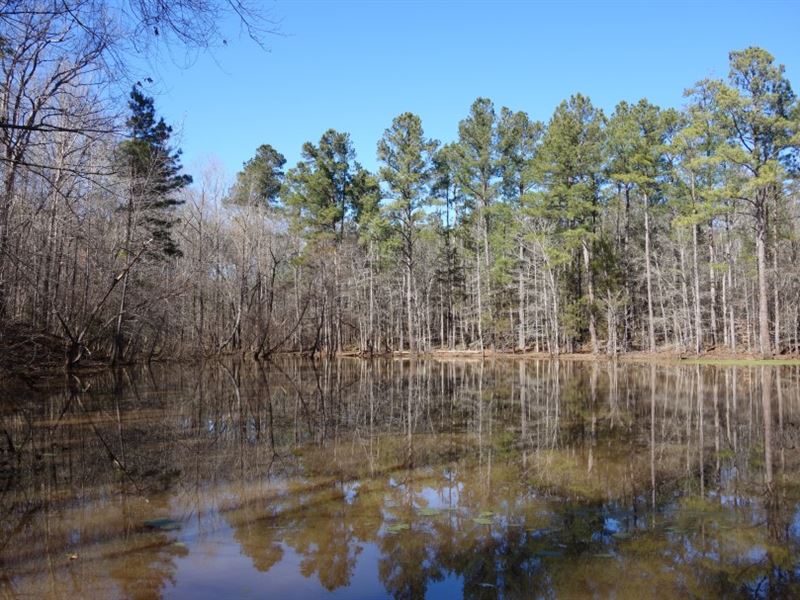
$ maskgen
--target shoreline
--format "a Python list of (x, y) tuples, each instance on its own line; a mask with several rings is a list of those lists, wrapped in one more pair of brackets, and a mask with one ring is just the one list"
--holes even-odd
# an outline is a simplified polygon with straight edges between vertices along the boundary
[[(756, 355), (744, 353), (716, 352), (698, 355), (685, 354), (672, 351), (656, 352), (631, 352), (614, 355), (583, 353), (563, 353), (556, 355), (543, 352), (523, 352), (500, 350), (453, 350), (438, 349), (426, 352), (414, 353), (406, 351), (398, 351), (369, 354), (358, 351), (344, 351), (331, 355), (319, 354), (312, 360), (339, 359), (355, 359), (364, 360), (381, 359), (404, 360), (555, 360), (609, 363), (614, 362), (647, 364), (718, 366), (800, 366), (800, 355), (786, 355), (764, 359)], [(16, 379), (33, 385), (66, 376), (84, 376), (117, 368), (123, 368), (138, 365), (176, 363), (184, 364), (232, 359), (237, 360), (253, 360), (257, 362), (269, 362), (269, 358), (255, 360), (251, 355), (233, 354), (206, 356), (164, 357), (147, 361), (135, 361), (114, 365), (94, 361), (68, 369), (50, 364), (25, 370), (0, 369), (0, 383)], [(291, 351), (274, 353), (274, 357), (289, 357), (293, 356), (310, 359), (307, 354)]]
[(614, 355), (583, 353), (570, 353), (552, 354), (545, 352), (524, 352), (497, 350), (446, 350), (439, 349), (426, 352), (414, 353), (406, 351), (396, 351), (370, 355), (355, 351), (337, 353), (335, 357), (368, 359), (373, 358), (402, 359), (476, 359), (489, 360), (500, 359), (523, 360), (562, 360), (592, 362), (606, 362), (653, 363), (676, 365), (745, 366), (800, 366), (800, 356), (790, 355), (765, 358), (753, 354), (722, 352), (697, 355), (680, 353), (672, 351), (658, 352), (631, 352)]

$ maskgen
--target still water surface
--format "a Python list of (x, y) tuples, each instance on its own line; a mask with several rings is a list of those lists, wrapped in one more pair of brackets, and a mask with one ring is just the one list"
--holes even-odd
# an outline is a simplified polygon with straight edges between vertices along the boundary
[(343, 360), (324, 363), (284, 359), (277, 362), (138, 367), (55, 383), (44, 389), (21, 386), (0, 390), (0, 598), (573, 598), (800, 597), (800, 368), (665, 366), (561, 361)]

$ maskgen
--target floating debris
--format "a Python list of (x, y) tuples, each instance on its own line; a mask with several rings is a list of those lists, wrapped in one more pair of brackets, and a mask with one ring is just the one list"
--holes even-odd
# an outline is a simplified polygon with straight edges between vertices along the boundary
[(167, 518), (158, 518), (156, 519), (148, 520), (144, 522), (145, 527), (162, 531), (171, 531), (181, 529), (181, 524), (173, 519)]

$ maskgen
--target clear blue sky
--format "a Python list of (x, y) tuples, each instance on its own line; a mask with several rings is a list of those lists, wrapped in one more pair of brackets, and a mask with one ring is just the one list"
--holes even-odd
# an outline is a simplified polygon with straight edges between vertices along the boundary
[(261, 143), (270, 143), (294, 165), (303, 141), (316, 140), (329, 127), (351, 133), (360, 163), (374, 169), (376, 142), (395, 116), (407, 110), (419, 114), (427, 135), (446, 141), (456, 138), (457, 126), (477, 96), (491, 97), (498, 109), (503, 106), (528, 112), (533, 118), (547, 121), (558, 103), (574, 92), (584, 93), (609, 114), (618, 101), (646, 98), (662, 106), (682, 107), (684, 89), (703, 77), (727, 75), (727, 52), (753, 45), (764, 46), (785, 66), (796, 91), (800, 92), (800, 7), (799, 1), (723, 2), (641, 2), (391, 2), (271, 2), (267, 4), (283, 35), (269, 37), (267, 54), (248, 39), (232, 35), (229, 45), (199, 58), (185, 70), (166, 64), (158, 68), (157, 110), (180, 131), (185, 165), (196, 174), (197, 163), (212, 155), (233, 175)]

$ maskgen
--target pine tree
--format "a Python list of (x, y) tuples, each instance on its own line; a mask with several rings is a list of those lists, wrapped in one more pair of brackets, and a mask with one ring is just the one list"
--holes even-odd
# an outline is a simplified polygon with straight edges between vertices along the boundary
[(510, 293), (510, 285), (514, 272), (516, 276), (517, 349), (524, 350), (526, 337), (526, 325), (525, 302), (526, 298), (525, 265), (525, 223), (521, 216), (524, 196), (530, 192), (534, 184), (533, 162), (545, 127), (540, 121), (532, 121), (526, 113), (521, 111), (513, 111), (503, 107), (497, 127), (499, 158), (499, 172), (501, 179), (501, 190), (504, 201), (501, 212), (494, 211), (502, 226), (493, 236), (494, 244), (500, 255), (495, 265), (496, 272), (491, 279), (499, 285), (504, 285)]
[(694, 95), (703, 94), (711, 98), (715, 119), (727, 138), (717, 150), (721, 157), (739, 168), (730, 172), (729, 193), (751, 217), (755, 225), (755, 241), (757, 265), (759, 348), (762, 355), (769, 356), (774, 350), (770, 341), (769, 320), (767, 264), (770, 223), (770, 213), (779, 209), (784, 199), (784, 184), (788, 173), (797, 168), (798, 150), (800, 146), (800, 106), (788, 80), (783, 65), (775, 64), (773, 56), (765, 50), (757, 47), (751, 47), (744, 50), (731, 52), (728, 84), (715, 80), (702, 81), (691, 91)]
[[(494, 307), (492, 303), (492, 291), (489, 279), (493, 261), (490, 245), (490, 235), (492, 224), (491, 210), (497, 194), (499, 169), (497, 145), (497, 120), (493, 102), (486, 98), (478, 98), (472, 104), (469, 116), (459, 123), (458, 164), (456, 179), (464, 194), (470, 214), (466, 215), (480, 231), (480, 236), (475, 238), (475, 296), (478, 319), (478, 340), (481, 351), (485, 350), (484, 337), (484, 317), (488, 318), (491, 331), (495, 315)], [(485, 304), (488, 309), (484, 313)], [(494, 344), (493, 336), (490, 344)]]
[(279, 197), (284, 177), (283, 167), (287, 161), (284, 156), (268, 144), (262, 144), (256, 151), (256, 155), (245, 163), (242, 170), (237, 174), (237, 178), (229, 197), (229, 201), (240, 206), (267, 206), (274, 205)]
[(464, 208), (464, 196), (457, 180), (457, 173), (459, 166), (459, 150), (454, 142), (441, 147), (433, 157), (431, 191), (438, 208), (435, 224), (440, 239), (437, 274), (437, 279), (443, 290), (441, 325), (442, 333), (440, 342), (447, 340), (448, 347), (452, 349), (455, 344), (456, 308), (465, 300), (463, 262), (458, 250), (457, 235)]
[(355, 154), (349, 134), (330, 129), (325, 132), (317, 145), (307, 141), (302, 148), (301, 161), (287, 172), (283, 193), (284, 201), (291, 214), (294, 227), (308, 239), (333, 239), (338, 242), (342, 240), (348, 223), (352, 218), (355, 210), (353, 181), (356, 174), (361, 168), (355, 160)]
[(131, 113), (126, 122), (129, 137), (119, 144), (117, 151), (118, 172), (128, 183), (127, 219), (125, 251), (130, 253), (135, 230), (141, 228), (154, 243), (151, 253), (160, 252), (167, 256), (181, 256), (181, 251), (170, 233), (175, 220), (171, 213), (183, 202), (176, 194), (192, 182), (191, 176), (182, 173), (180, 160), (181, 150), (170, 147), (170, 139), (173, 129), (161, 118), (156, 119), (153, 99), (144, 95), (135, 85), (131, 92), (128, 105)]
[(562, 258), (572, 263), (572, 272), (568, 286), (567, 304), (564, 308), (574, 338), (587, 324), (593, 352), (598, 351), (594, 281), (593, 251), (598, 235), (597, 224), (600, 213), (600, 181), (604, 158), (604, 130), (605, 118), (601, 110), (595, 108), (588, 97), (578, 94), (560, 104), (553, 115), (536, 158), (536, 169), (544, 192), (536, 209), (537, 214), (554, 224), (564, 254)]
[(380, 177), (387, 184), (392, 200), (386, 207), (386, 212), (400, 240), (401, 255), (406, 271), (406, 309), (409, 347), (412, 352), (416, 350), (416, 338), (413, 321), (414, 307), (413, 294), (415, 254), (418, 224), (424, 217), (424, 208), (430, 201), (428, 186), (432, 176), (432, 158), (439, 143), (425, 138), (420, 118), (412, 113), (404, 113), (394, 119), (391, 127), (385, 131), (378, 145), (378, 158), (383, 164), (380, 170)]
[[(169, 146), (172, 129), (162, 118), (156, 119), (153, 99), (146, 96), (134, 85), (130, 95), (129, 107), (132, 112), (126, 122), (129, 132), (128, 138), (119, 144), (116, 157), (119, 174), (128, 184), (124, 246), (122, 256), (127, 256), (135, 252), (134, 241), (139, 242), (148, 247), (148, 255), (152, 257), (178, 257), (183, 255), (171, 234), (171, 229), (176, 220), (171, 214), (183, 201), (176, 196), (178, 192), (192, 182), (191, 176), (181, 173), (180, 151)], [(115, 363), (123, 358), (126, 344), (124, 326), (130, 271), (126, 269), (122, 284), (119, 308), (116, 318), (114, 346), (112, 359)], [(139, 240), (138, 231), (144, 233), (145, 240)]]
[(609, 179), (616, 185), (620, 204), (624, 204), (624, 223), (619, 253), (626, 275), (626, 290), (629, 297), (633, 295), (633, 282), (630, 274), (633, 268), (630, 256), (631, 236), (631, 212), (637, 197), (643, 207), (644, 227), (644, 252), (648, 337), (648, 350), (653, 353), (656, 349), (653, 299), (652, 270), (653, 208), (663, 197), (662, 184), (669, 172), (670, 166), (667, 162), (666, 144), (678, 121), (678, 114), (672, 110), (663, 111), (643, 98), (633, 105), (623, 101), (617, 105), (607, 127), (607, 145), (610, 156), (607, 170)]

